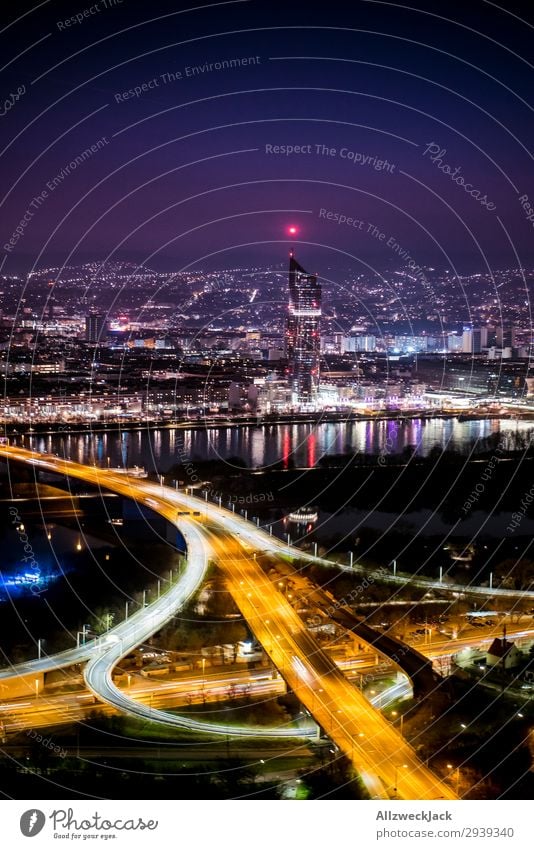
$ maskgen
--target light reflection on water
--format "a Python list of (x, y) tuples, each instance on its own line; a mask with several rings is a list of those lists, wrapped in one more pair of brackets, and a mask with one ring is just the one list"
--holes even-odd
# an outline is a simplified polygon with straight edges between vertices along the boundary
[(144, 465), (150, 472), (156, 468), (164, 470), (183, 460), (224, 459), (241, 458), (248, 466), (258, 468), (280, 462), (286, 467), (290, 464), (300, 467), (315, 466), (324, 454), (360, 454), (398, 453), (412, 444), (423, 457), (436, 445), (465, 452), (473, 440), (480, 439), (499, 433), (512, 444), (515, 437), (527, 438), (530, 431), (534, 431), (533, 422), (502, 420), (481, 420), (460, 422), (456, 419), (435, 418), (426, 420), (416, 419), (401, 423), (390, 420), (309, 424), (290, 424), (244, 427), (224, 427), (204, 429), (146, 429), (131, 432), (111, 430), (106, 433), (38, 435), (27, 437), (24, 443), (44, 452), (56, 453), (83, 462), (106, 466), (108, 457), (111, 466)]

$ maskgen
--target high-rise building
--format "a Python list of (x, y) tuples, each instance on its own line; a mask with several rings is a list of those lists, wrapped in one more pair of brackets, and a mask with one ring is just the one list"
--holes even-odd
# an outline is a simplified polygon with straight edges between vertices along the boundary
[(103, 342), (107, 339), (108, 326), (108, 322), (105, 314), (94, 312), (87, 314), (85, 321), (85, 337), (86, 341), (94, 344)]
[(463, 353), (469, 353), (476, 354), (481, 353), (483, 348), (487, 348), (488, 344), (488, 328), (479, 328), (463, 327), (462, 348)]
[(511, 347), (512, 349), (516, 344), (516, 327), (512, 324), (497, 325), (496, 332), (496, 338), (497, 346), (501, 348)]
[(319, 385), (320, 357), (321, 288), (316, 275), (308, 274), (296, 260), (291, 251), (289, 267), (289, 299), (286, 338), (286, 353), (289, 371), (289, 382), (294, 403), (315, 403)]

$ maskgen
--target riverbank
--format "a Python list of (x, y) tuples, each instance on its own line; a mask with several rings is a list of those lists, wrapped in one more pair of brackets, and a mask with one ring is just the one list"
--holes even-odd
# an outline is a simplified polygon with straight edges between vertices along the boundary
[[(131, 419), (122, 417), (105, 421), (79, 422), (50, 421), (29, 423), (22, 421), (1, 423), (4, 435), (9, 438), (32, 435), (100, 433), (119, 430), (123, 432), (160, 429), (170, 430), (175, 429), (215, 429), (227, 427), (265, 427), (292, 424), (358, 423), (363, 422), (445, 419), (464, 421), (508, 420), (519, 417), (515, 414), (477, 414), (457, 412), (443, 412), (435, 409), (423, 410), (418, 409), (401, 411), (380, 411), (376, 413), (364, 413), (323, 411), (316, 413), (289, 414), (216, 416), (175, 419), (174, 420), (154, 418)], [(534, 422), (534, 413), (526, 412), (521, 415), (521, 420)]]

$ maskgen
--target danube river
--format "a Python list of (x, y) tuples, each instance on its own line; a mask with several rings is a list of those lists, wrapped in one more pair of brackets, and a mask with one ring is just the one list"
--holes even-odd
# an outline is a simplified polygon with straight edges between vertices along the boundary
[(484, 448), (483, 439), (499, 433), (505, 446), (512, 448), (523, 447), (534, 434), (534, 423), (520, 420), (481, 420), (460, 421), (456, 418), (407, 419), (404, 423), (390, 420), (296, 424), (201, 427), (193, 428), (158, 428), (132, 431), (111, 429), (107, 432), (76, 434), (36, 434), (16, 439), (17, 443), (43, 452), (56, 453), (82, 463), (96, 463), (103, 466), (140, 465), (151, 471), (166, 471), (174, 464), (187, 460), (223, 459), (231, 461), (240, 458), (248, 467), (260, 469), (275, 463), (300, 467), (314, 467), (325, 454), (395, 454), (412, 445), (423, 456), (436, 446), (466, 453), (475, 440), (481, 440), (480, 449)]

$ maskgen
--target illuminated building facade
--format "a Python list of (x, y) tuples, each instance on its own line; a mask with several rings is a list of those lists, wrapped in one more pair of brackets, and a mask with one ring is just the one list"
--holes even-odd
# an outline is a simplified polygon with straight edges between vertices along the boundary
[(320, 365), (321, 288), (316, 275), (308, 274), (296, 260), (291, 251), (289, 267), (289, 299), (286, 335), (286, 353), (288, 361), (289, 379), (293, 403), (304, 404), (312, 404), (316, 402), (319, 385)]

